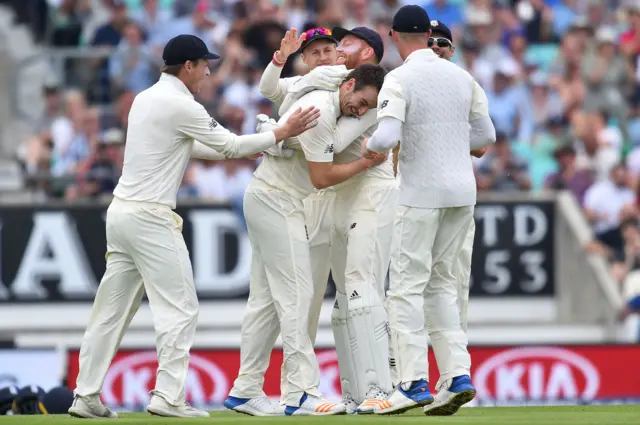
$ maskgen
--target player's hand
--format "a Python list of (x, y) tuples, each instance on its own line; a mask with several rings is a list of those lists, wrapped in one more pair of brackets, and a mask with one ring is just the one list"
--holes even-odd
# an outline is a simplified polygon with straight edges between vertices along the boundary
[(296, 82), (290, 86), (288, 92), (292, 94), (294, 99), (298, 99), (307, 93), (316, 90), (336, 91), (344, 81), (349, 72), (346, 68), (333, 66), (319, 66), (314, 69), (305, 75)]
[(377, 158), (379, 155), (379, 153), (372, 151), (367, 148), (367, 144), (369, 139), (368, 137), (365, 137), (363, 141), (361, 146), (362, 150), (362, 154), (364, 158), (372, 160), (373, 159)]
[(320, 110), (313, 106), (305, 109), (299, 108), (289, 117), (283, 128), (285, 130), (287, 138), (298, 136), (307, 130), (316, 126), (320, 115)]
[(276, 54), (278, 61), (285, 62), (289, 56), (299, 50), (303, 41), (302, 36), (298, 37), (298, 32), (296, 28), (291, 28), (285, 35), (281, 41), (280, 48)]

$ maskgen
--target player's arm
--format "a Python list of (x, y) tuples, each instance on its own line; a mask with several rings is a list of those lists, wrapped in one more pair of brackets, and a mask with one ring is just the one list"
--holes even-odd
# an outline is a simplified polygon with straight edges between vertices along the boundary
[(406, 102), (400, 81), (391, 73), (386, 76), (381, 90), (378, 96), (378, 110), (377, 115), (378, 123), (378, 127), (366, 144), (366, 148), (369, 152), (364, 155), (369, 156), (374, 152), (387, 152), (399, 143), (402, 137), (404, 123), (406, 115)]
[(280, 108), (281, 115), (286, 111), (298, 100), (306, 94), (316, 90), (337, 91), (340, 86), (348, 75), (350, 71), (343, 65), (336, 65), (334, 66), (318, 66), (305, 75), (294, 81), (289, 85), (287, 94)]
[(334, 153), (340, 153), (372, 127), (377, 124), (376, 110), (372, 109), (359, 118), (343, 116), (339, 119), (336, 126), (336, 132), (334, 148)]
[(201, 159), (206, 160), (223, 160), (227, 159), (224, 154), (221, 153), (203, 144), (196, 140), (194, 140), (191, 154), (191, 158)]
[(393, 166), (394, 176), (397, 176), (399, 155), (400, 147), (400, 142), (398, 142), (396, 146), (392, 149), (392, 153), (393, 157), (392, 158)]
[(495, 143), (496, 139), (496, 133), (495, 128), (489, 114), (488, 100), (486, 94), (474, 79), (472, 87), (472, 102), (469, 116), (470, 132), (470, 144), (472, 151), (483, 148), (488, 145)]
[(300, 48), (302, 42), (302, 38), (297, 36), (297, 30), (294, 28), (286, 32), (281, 42), (280, 49), (275, 52), (272, 59), (263, 72), (259, 85), (259, 90), (262, 95), (268, 99), (279, 105), (283, 102), (287, 94), (290, 85), (299, 79), (299, 77), (288, 78), (284, 79), (280, 78), (282, 70), (289, 56)]
[(181, 134), (196, 140), (210, 148), (215, 150), (228, 158), (239, 158), (262, 152), (280, 141), (297, 136), (316, 125), (319, 114), (318, 109), (308, 108), (294, 112), (284, 124), (273, 131), (257, 134), (238, 136), (223, 127), (207, 113), (203, 106), (193, 99), (181, 105), (177, 117), (176, 127)]
[(310, 179), (315, 188), (322, 189), (341, 183), (347, 180), (357, 174), (380, 163), (379, 159), (375, 160), (363, 158), (344, 164), (333, 164), (333, 146), (335, 142), (333, 136), (335, 133), (335, 124), (329, 114), (325, 114), (320, 119), (318, 125), (306, 133), (298, 137), (308, 163)]

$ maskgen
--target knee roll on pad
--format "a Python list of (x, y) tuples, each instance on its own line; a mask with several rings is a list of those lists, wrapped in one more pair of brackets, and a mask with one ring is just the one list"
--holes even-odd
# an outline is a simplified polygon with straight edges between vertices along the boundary
[(375, 385), (388, 392), (393, 388), (389, 366), (389, 334), (387, 314), (375, 288), (371, 284), (363, 283), (359, 284), (348, 284), (348, 314), (347, 323), (356, 373), (358, 397), (364, 398), (370, 386)]

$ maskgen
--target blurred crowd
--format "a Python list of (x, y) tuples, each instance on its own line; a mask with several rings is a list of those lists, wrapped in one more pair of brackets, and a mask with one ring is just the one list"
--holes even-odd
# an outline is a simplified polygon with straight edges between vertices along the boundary
[[(198, 99), (224, 126), (239, 134), (254, 132), (256, 114), (275, 115), (272, 104), (260, 95), (257, 82), (288, 28), (369, 26), (378, 30), (385, 42), (383, 65), (391, 70), (402, 62), (387, 34), (394, 12), (404, 4), (420, 2), (432, 18), (450, 26), (456, 51), (453, 60), (470, 72), (487, 92), (491, 116), (498, 131), (498, 140), (486, 155), (475, 162), (479, 190), (518, 191), (570, 190), (594, 225), (597, 239), (594, 250), (621, 259), (630, 250), (626, 236), (620, 231), (621, 223), (638, 220), (640, 156), (640, 0), (442, 0), (294, 0), (40, 0), (47, 16), (34, 20), (40, 24), (33, 28), (39, 40), (55, 48), (91, 47), (105, 51), (102, 58), (69, 57), (58, 85), (44, 88), (46, 109), (32, 137), (24, 143), (20, 156), (33, 187), (55, 197), (71, 199), (110, 195), (119, 175), (129, 108), (135, 95), (157, 81), (163, 45), (173, 36), (187, 32), (203, 38), (223, 58), (213, 64), (212, 74)], [(246, 159), (221, 163), (193, 161), (185, 176), (180, 196), (226, 201), (240, 197), (256, 164)], [(285, 65), (283, 76), (302, 74), (308, 70), (295, 54)]]

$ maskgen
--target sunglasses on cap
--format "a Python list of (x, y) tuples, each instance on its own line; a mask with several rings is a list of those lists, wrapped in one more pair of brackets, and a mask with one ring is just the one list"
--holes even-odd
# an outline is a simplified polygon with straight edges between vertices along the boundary
[(331, 37), (333, 32), (329, 29), (321, 27), (317, 27), (319, 28), (313, 28), (306, 31), (302, 34), (302, 39), (305, 40), (311, 39), (311, 38), (319, 36), (327, 36)]
[(440, 48), (448, 48), (452, 47), (452, 45), (451, 41), (445, 38), (435, 37), (436, 38), (432, 37), (428, 39), (428, 47), (433, 47), (434, 43), (435, 44)]

